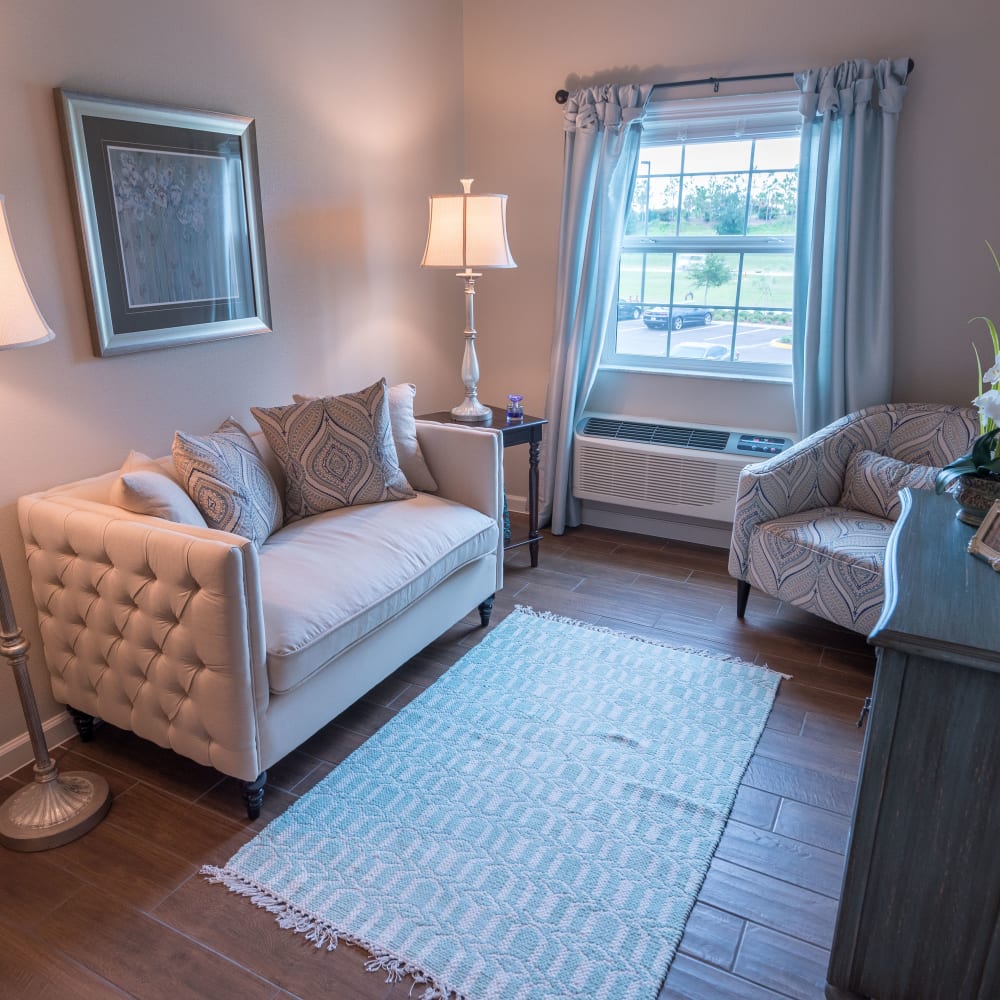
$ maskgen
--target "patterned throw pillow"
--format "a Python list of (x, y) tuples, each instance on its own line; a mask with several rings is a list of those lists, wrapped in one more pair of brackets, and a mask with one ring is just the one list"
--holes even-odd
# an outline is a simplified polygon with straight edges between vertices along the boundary
[[(416, 388), (412, 383), (402, 383), (388, 387), (387, 392), (391, 432), (401, 470), (413, 489), (424, 492), (437, 493), (438, 485), (426, 462), (418, 441), (414, 412), (414, 403)], [(319, 397), (293, 394), (293, 401), (297, 403), (311, 400)]]
[(845, 474), (844, 487), (839, 506), (895, 521), (899, 516), (901, 507), (898, 495), (900, 489), (907, 487), (915, 489), (933, 489), (939, 468), (907, 463), (867, 450), (853, 452), (849, 460)]
[(280, 493), (248, 433), (235, 419), (229, 418), (213, 433), (201, 437), (177, 431), (173, 440), (172, 454), (179, 477), (209, 526), (234, 533), (250, 539), (258, 549), (284, 521)]
[(322, 512), (348, 506), (411, 498), (415, 496), (399, 466), (391, 433), (385, 383), (383, 379), (360, 392), (339, 396), (304, 401), (281, 407), (251, 409), (286, 473), (285, 515), (287, 523)]

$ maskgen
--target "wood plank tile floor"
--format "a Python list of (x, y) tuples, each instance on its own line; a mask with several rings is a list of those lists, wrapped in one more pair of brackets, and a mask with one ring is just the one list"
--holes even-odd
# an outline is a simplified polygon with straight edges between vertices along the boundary
[[(497, 597), (494, 623), (519, 603), (673, 643), (734, 654), (791, 675), (781, 688), (659, 1000), (810, 1000), (822, 997), (863, 735), (855, 723), (873, 678), (874, 656), (862, 638), (754, 592), (744, 622), (735, 619), (735, 588), (721, 550), (583, 527), (542, 541), (539, 567), (530, 569), (526, 548), (508, 553), (505, 588)], [(413, 983), (386, 984), (381, 976), (364, 972), (364, 953), (346, 944), (328, 953), (276, 925), (272, 916), (198, 876), (202, 863), (222, 864), (261, 827), (319, 780), (481, 639), (474, 612), (272, 769), (261, 820), (247, 822), (234, 781), (106, 725), (89, 745), (72, 741), (54, 753), (64, 769), (92, 769), (107, 777), (115, 798), (109, 817), (86, 837), (56, 850), (26, 855), (0, 849), (0, 995), (10, 1000), (49, 998), (323, 998), (329, 1000), (402, 1000)], [(0, 783), (1, 797), (31, 778), (26, 769)]]

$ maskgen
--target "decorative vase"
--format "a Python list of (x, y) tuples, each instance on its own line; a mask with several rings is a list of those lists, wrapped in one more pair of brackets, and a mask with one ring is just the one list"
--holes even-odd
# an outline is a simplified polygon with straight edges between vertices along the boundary
[(995, 500), (1000, 499), (1000, 475), (976, 473), (962, 474), (947, 490), (954, 498), (959, 507), (956, 517), (967, 524), (978, 526)]

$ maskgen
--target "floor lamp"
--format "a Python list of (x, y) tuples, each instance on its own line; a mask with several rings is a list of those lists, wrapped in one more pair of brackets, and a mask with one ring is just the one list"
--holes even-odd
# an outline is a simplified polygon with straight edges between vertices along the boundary
[(482, 276), (479, 270), (516, 267), (509, 248), (506, 230), (506, 195), (495, 194), (471, 195), (472, 179), (461, 179), (464, 194), (431, 196), (427, 242), (421, 267), (463, 268), (456, 275), (464, 279), (466, 311), (465, 343), (461, 376), (465, 387), (465, 400), (450, 411), (454, 419), (465, 422), (489, 422), (492, 416), (491, 409), (478, 401), (477, 391), (479, 368), (475, 348), (474, 303), (475, 279)]
[[(48, 753), (41, 722), (29, 677), (27, 653), (29, 645), (16, 621), (6, 576), (0, 559), (0, 654), (10, 662), (35, 758), (33, 782), (11, 795), (0, 807), (0, 845), (19, 851), (40, 851), (67, 843), (93, 828), (110, 808), (110, 792), (106, 781), (100, 776), (87, 772), (71, 772), (61, 775)], [(54, 335), (43, 319), (27, 286), (12, 244), (3, 197), (0, 195), (0, 350), (38, 345), (53, 339)]]

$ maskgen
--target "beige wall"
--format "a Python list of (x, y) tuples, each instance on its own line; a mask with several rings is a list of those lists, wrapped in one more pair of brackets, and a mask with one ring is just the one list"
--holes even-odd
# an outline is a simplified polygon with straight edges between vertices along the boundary
[[(464, 0), (466, 168), (494, 190), (507, 191), (510, 240), (520, 270), (484, 278), (478, 312), (484, 395), (495, 399), (516, 385), (525, 393), (527, 405), (537, 412), (543, 405), (552, 322), (562, 175), (561, 109), (552, 100), (556, 89), (613, 81), (658, 81), (791, 70), (861, 57), (912, 56), (916, 63), (900, 126), (897, 214), (895, 398), (900, 401), (969, 401), (974, 390), (975, 368), (968, 317), (982, 313), (1000, 314), (1000, 283), (983, 241), (1000, 245), (1000, 195), (995, 174), (1000, 152), (994, 72), (996, 42), (1000, 36), (1000, 5), (993, 0), (844, 0), (836, 5), (787, 0), (679, 2), (675, 0), (636, 0), (622, 7), (599, 0)], [(617, 375), (599, 380), (596, 403), (601, 409), (709, 423), (737, 422), (770, 428), (793, 427), (789, 389), (699, 379)], [(513, 491), (519, 471), (508, 464)]]
[[(230, 413), (249, 422), (249, 406), (289, 401), (292, 392), (351, 391), (382, 376), (419, 384), (418, 405), (436, 409), (456, 394), (457, 367), (453, 331), (442, 337), (440, 317), (456, 315), (460, 341), (462, 304), (452, 276), (418, 269), (426, 232), (426, 196), (458, 178), (462, 164), (461, 6), (459, 0), (280, 0), (171, 0), (167, 4), (126, 0), (0, 0), (0, 181), (18, 253), (37, 303), (58, 338), (43, 347), (0, 354), (0, 429), (5, 467), (0, 489), (0, 544), (19, 618), (35, 649), (31, 668), (44, 719), (56, 712), (48, 691), (14, 505), (18, 495), (119, 466), (130, 447), (163, 455), (176, 427), (208, 431)], [(274, 333), (248, 338), (104, 359), (94, 357), (52, 89), (57, 87), (255, 116)], [(25, 730), (7, 667), (0, 665), (0, 750)]]

